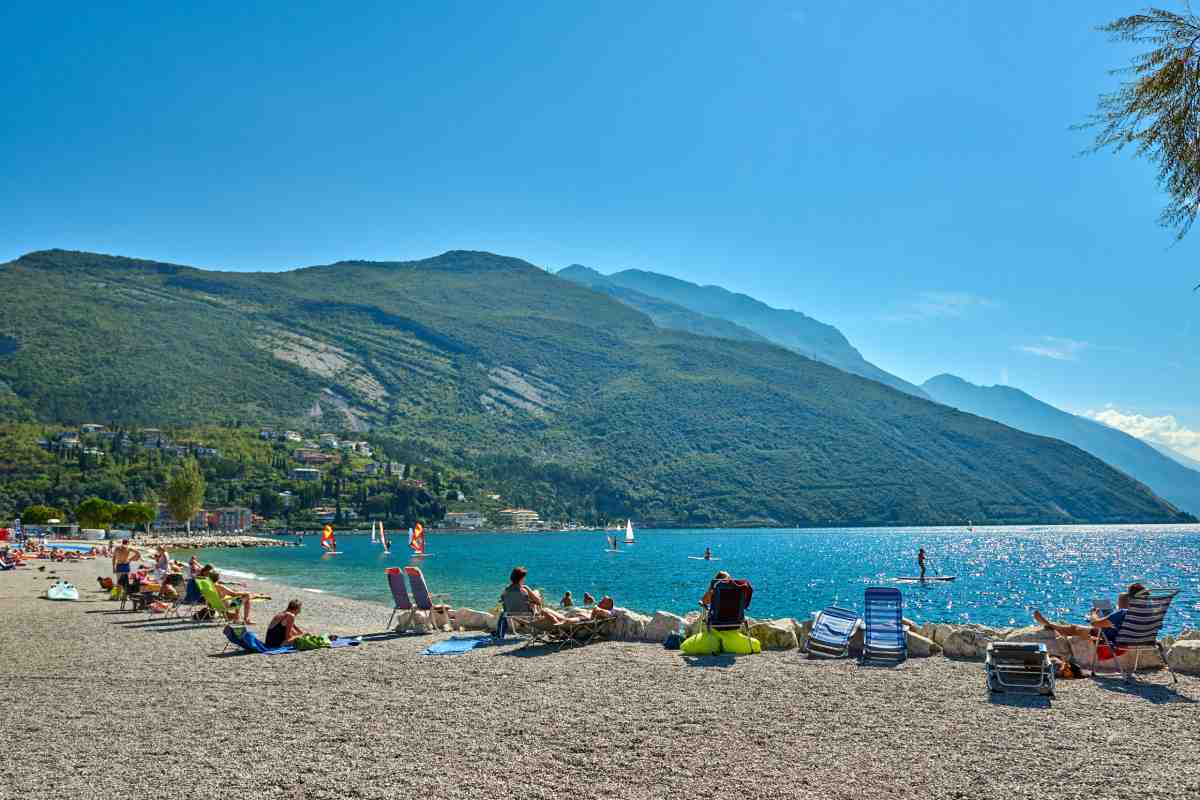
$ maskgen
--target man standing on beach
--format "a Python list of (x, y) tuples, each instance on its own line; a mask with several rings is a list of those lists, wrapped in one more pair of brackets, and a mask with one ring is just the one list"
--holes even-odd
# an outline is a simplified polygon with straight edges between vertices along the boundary
[(926, 573), (926, 556), (924, 548), (922, 547), (918, 550), (917, 561), (920, 573), (920, 579), (924, 581)]
[(132, 564), (140, 560), (141, 554), (129, 545), (129, 539), (121, 539), (120, 544), (113, 549), (111, 560), (113, 573), (118, 575), (123, 574), (128, 574)]

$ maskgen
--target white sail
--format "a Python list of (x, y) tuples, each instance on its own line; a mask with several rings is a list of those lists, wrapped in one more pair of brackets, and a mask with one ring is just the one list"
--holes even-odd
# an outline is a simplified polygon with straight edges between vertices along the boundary
[(373, 544), (377, 542), (376, 531), (376, 522), (372, 520), (371, 537), (371, 543)]
[(635, 541), (632, 523), (628, 519), (625, 530), (625, 544), (631, 544)]

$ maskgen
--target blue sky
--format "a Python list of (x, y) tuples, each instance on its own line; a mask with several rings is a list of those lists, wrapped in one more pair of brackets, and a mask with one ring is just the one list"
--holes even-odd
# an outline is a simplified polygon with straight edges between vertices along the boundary
[(298, 3), (207, 11), (162, 3), (127, 3), (122, 9), (9, 2), (0, 8), (0, 59), (6, 120), (0, 133), (0, 259), (57, 245), (227, 269), (275, 270), (348, 258), (404, 259), (460, 248), (491, 249), (555, 269), (577, 261), (607, 272), (632, 266), (725, 286), (836, 324), (870, 360), (914, 382), (947, 370), (979, 383), (1010, 382), (1066, 409), (1174, 419), (1184, 447), (1199, 451), (1200, 381), (1194, 368), (1198, 233), (1178, 245), (1155, 221), (1163, 200), (1148, 164), (1110, 155), (1079, 157), (1089, 138), (1069, 126), (1084, 119), (1130, 54), (1093, 28), (1140, 5), (1111, 2), (975, 4), (959, 2), (819, 3), (436, 3)]

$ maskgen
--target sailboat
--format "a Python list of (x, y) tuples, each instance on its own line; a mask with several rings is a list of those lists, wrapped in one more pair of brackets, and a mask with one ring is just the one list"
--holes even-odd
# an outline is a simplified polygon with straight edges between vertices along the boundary
[(633, 528), (631, 521), (627, 519), (625, 530), (625, 544), (630, 545), (635, 543)]
[(376, 522), (372, 520), (371, 537), (370, 541), (373, 544), (377, 542), (376, 533)]
[(335, 538), (332, 525), (326, 524), (323, 529), (320, 543), (325, 555), (331, 555), (340, 553), (336, 548), (336, 538)]
[(423, 525), (418, 521), (410, 531), (409, 543), (413, 558), (419, 558), (426, 557), (431, 554), (425, 552), (425, 538)]

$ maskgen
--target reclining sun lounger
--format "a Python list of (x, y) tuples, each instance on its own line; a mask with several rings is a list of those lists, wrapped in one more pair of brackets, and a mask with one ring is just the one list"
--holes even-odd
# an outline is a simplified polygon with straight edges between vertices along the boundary
[[(1148, 590), (1131, 599), (1123, 622), (1117, 632), (1115, 642), (1111, 643), (1103, 636), (1097, 638), (1093, 645), (1092, 675), (1096, 674), (1097, 663), (1099, 656), (1100, 646), (1105, 646), (1113, 663), (1127, 680), (1134, 680), (1141, 652), (1148, 650), (1156, 650), (1172, 676), (1173, 682), (1177, 682), (1177, 677), (1167, 662), (1166, 654), (1158, 637), (1171, 603), (1178, 593), (1178, 589), (1154, 591)], [(1130, 650), (1134, 651), (1134, 663), (1126, 672), (1119, 655)]]
[(403, 572), (407, 575), (411, 587), (415, 610), (425, 612), (433, 625), (433, 614), (438, 613), (445, 613), (449, 619), (451, 610), (449, 605), (434, 603), (435, 599), (450, 597), (448, 594), (431, 594), (422, 572), (417, 566), (405, 566)]
[(857, 612), (836, 606), (830, 606), (816, 614), (811, 631), (805, 643), (804, 651), (811, 657), (836, 658), (847, 657), (849, 653), (849, 640), (863, 623)]
[(1027, 692), (1031, 691), (1053, 698), (1055, 689), (1055, 671), (1044, 642), (1011, 642), (997, 641), (988, 643), (985, 660), (985, 670), (987, 685), (990, 692), (1020, 691)]
[(872, 587), (864, 591), (864, 615), (865, 625), (862, 661), (899, 663), (907, 660), (907, 635), (902, 622), (903, 603), (901, 593), (898, 589), (889, 587), (884, 588)]
[(396, 630), (408, 630), (416, 610), (410, 599), (403, 574), (399, 567), (388, 567), (385, 571), (389, 587), (395, 604), (387, 626), (390, 630), (398, 612), (404, 612), (401, 623)]
[(228, 603), (224, 597), (220, 594), (210, 580), (197, 578), (195, 582), (198, 589), (209, 607), (215, 614), (219, 614), (225, 621), (235, 622), (237, 614), (237, 605)]

